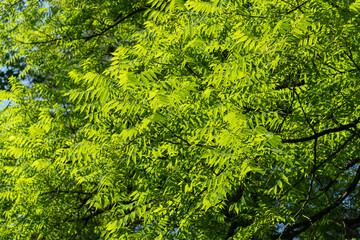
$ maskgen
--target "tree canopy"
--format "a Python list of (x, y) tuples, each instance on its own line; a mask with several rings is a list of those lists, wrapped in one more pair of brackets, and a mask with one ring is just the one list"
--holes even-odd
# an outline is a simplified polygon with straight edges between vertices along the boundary
[(6, 239), (314, 239), (342, 239), (360, 238), (360, 131), (360, 0), (337, 0), (147, 0), (2, 0), (0, 4), (0, 56), (2, 65), (0, 99), (5, 104), (0, 112), (0, 235)]

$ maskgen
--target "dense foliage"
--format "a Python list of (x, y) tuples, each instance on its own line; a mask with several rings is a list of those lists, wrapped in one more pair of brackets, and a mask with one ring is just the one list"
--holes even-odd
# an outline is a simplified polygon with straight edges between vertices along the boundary
[[(0, 4), (0, 50), (3, 66), (1, 99), (5, 105), (0, 113), (0, 235), (5, 239), (280, 239), (327, 239), (360, 238), (360, 158), (359, 139), (360, 103), (360, 1), (312, 0), (208, 0), (2, 0)], [(24, 84), (20, 79), (27, 79), (31, 82)]]

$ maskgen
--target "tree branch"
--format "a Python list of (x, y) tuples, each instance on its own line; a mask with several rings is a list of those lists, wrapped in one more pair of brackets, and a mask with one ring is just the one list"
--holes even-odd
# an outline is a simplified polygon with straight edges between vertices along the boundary
[(295, 8), (288, 11), (289, 12), (284, 13), (284, 15), (287, 15), (291, 13), (292, 12), (296, 11), (298, 9), (302, 10), (300, 8), (304, 5), (310, 1), (306, 1), (300, 4), (296, 7)]
[(352, 53), (350, 50), (349, 48), (349, 50), (350, 54), (349, 54), (346, 52), (344, 52), (346, 56), (347, 56), (357, 69), (358, 70), (360, 71), (360, 67), (355, 61), (353, 58)]
[(100, 36), (106, 32), (113, 28), (122, 22), (131, 17), (137, 13), (141, 12), (147, 9), (148, 8), (141, 8), (139, 9), (134, 11), (124, 17), (117, 20), (114, 24), (110, 25), (106, 28), (100, 32), (96, 34), (90, 36), (84, 37), (82, 38), (86, 41), (87, 41), (94, 37)]
[[(341, 197), (340, 197), (332, 204), (319, 212), (312, 217), (311, 217), (309, 221), (305, 221), (297, 223), (291, 226), (285, 231), (281, 234), (281, 238), (284, 239), (292, 239), (296, 236), (307, 230), (311, 225), (312, 224), (319, 220), (330, 212), (341, 204), (355, 189), (360, 179), (360, 166), (359, 166), (356, 172), (356, 174), (353, 180), (348, 187)], [(276, 239), (280, 238), (280, 235), (277, 235), (272, 237)]]
[(84, 36), (72, 39), (68, 36), (50, 39), (45, 41), (23, 42), (18, 40), (19, 43), (24, 44), (38, 45), (39, 44), (45, 44), (53, 42), (61, 41), (65, 39), (76, 40), (83, 40), (88, 41), (93, 38), (96, 37), (103, 35), (106, 32), (110, 30), (118, 25), (122, 22), (126, 20), (136, 14), (147, 9), (148, 8), (141, 8), (137, 10), (134, 10), (136, 11), (130, 13), (124, 17), (120, 19), (117, 20), (114, 24), (110, 25), (104, 29), (97, 33), (89, 36)]
[(360, 119), (359, 117), (352, 122), (348, 124), (344, 125), (341, 125), (340, 127), (329, 129), (323, 131), (307, 137), (296, 139), (285, 139), (281, 142), (286, 143), (296, 143), (309, 141), (331, 133), (339, 132), (341, 131), (348, 130), (351, 128), (355, 128), (358, 123), (359, 123)]

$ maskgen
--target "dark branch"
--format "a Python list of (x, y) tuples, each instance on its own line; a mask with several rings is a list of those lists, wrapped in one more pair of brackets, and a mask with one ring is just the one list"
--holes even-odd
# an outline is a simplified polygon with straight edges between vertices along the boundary
[[(360, 166), (359, 166), (356, 172), (356, 174), (353, 180), (341, 197), (338, 198), (334, 203), (327, 207), (322, 210), (309, 219), (309, 221), (305, 221), (297, 223), (291, 226), (283, 233), (282, 234), (281, 238), (284, 239), (292, 239), (296, 236), (307, 230), (311, 225), (312, 224), (319, 220), (341, 204), (355, 189), (360, 179)], [(280, 235), (275, 235), (277, 236), (273, 236), (274, 239), (278, 239)]]
[[(331, 180), (324, 188), (320, 189), (323, 193), (326, 192), (327, 192), (336, 181), (340, 175), (341, 174), (340, 172), (336, 174), (336, 176), (332, 179)], [(352, 167), (360, 161), (360, 158), (357, 158), (355, 159), (350, 162), (343, 168), (340, 170), (347, 170)], [(320, 194), (321, 196), (322, 194), (322, 193)]]
[(186, 145), (191, 146), (191, 145), (188, 141), (177, 134), (169, 128), (162, 123), (160, 122), (159, 124), (165, 128), (173, 134), (173, 136), (174, 136), (182, 141), (186, 143)]
[(347, 56), (357, 69), (358, 70), (360, 71), (360, 67), (355, 61), (353, 58), (351, 51), (350, 50), (350, 54), (349, 54), (346, 52), (344, 52), (346, 56)]
[(300, 8), (304, 5), (310, 1), (306, 1), (302, 3), (293, 9), (285, 13), (285, 15), (290, 14), (290, 13), (295, 11), (299, 9), (302, 10)]
[(342, 131), (352, 129), (350, 128), (355, 128), (358, 123), (359, 123), (360, 119), (359, 117), (352, 122), (348, 124), (344, 125), (341, 125), (340, 127), (329, 129), (323, 131), (307, 137), (296, 139), (285, 139), (281, 142), (286, 143), (295, 143), (304, 142), (308, 141), (313, 140), (320, 137), (328, 134)]
[(115, 27), (122, 22), (131, 17), (137, 13), (141, 12), (146, 10), (148, 8), (141, 8), (139, 9), (134, 11), (124, 17), (117, 20), (114, 24), (110, 25), (106, 28), (100, 32), (96, 34), (90, 36), (84, 37), (82, 38), (85, 39), (87, 41), (92, 38), (95, 37), (103, 35), (106, 32)]
[[(315, 169), (313, 169), (312, 170), (309, 174), (310, 175), (312, 174), (314, 170), (316, 171), (317, 170), (324, 164), (332, 160), (341, 150), (345, 148), (350, 141), (355, 137), (355, 135), (351, 135), (348, 139), (345, 140), (343, 144), (341, 144), (335, 152), (334, 152), (328, 157), (317, 165)], [(291, 187), (286, 190), (281, 196), (279, 199), (281, 199), (292, 189), (293, 189), (301, 182), (305, 179), (305, 175), (303, 175), (293, 184), (291, 184)], [(345, 168), (341, 169), (342, 170), (347, 170), (347, 168), (349, 165), (348, 163)], [(351, 166), (353, 166), (352, 164)]]
[(18, 42), (22, 44), (32, 44), (30, 45), (44, 44), (61, 41), (66, 39), (75, 40), (83, 40), (88, 41), (93, 38), (96, 37), (98, 37), (102, 35), (113, 28), (120, 24), (122, 22), (126, 20), (136, 14), (147, 9), (148, 8), (141, 8), (137, 10), (134, 10), (136, 11), (130, 13), (124, 17), (120, 19), (119, 19), (113, 24), (108, 26), (104, 29), (97, 33), (89, 36), (84, 36), (72, 39), (68, 36), (57, 38), (55, 38), (44, 41), (27, 42), (19, 41)]

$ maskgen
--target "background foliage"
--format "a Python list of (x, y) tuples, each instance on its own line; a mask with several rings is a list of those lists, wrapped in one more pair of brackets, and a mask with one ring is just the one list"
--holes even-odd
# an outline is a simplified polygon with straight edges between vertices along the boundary
[[(359, 194), (360, 166), (358, 124), (360, 120), (359, 101), (360, 51), (359, 1), (235, 0), (149, 0), (84, 0), (2, 0), (0, 10), (1, 61), (3, 65), (1, 100), (10, 100), (0, 113), (0, 222), (0, 235), (7, 239), (290, 239), (326, 239), (359, 238)], [(28, 79), (31, 84), (23, 84), (20, 79)]]

